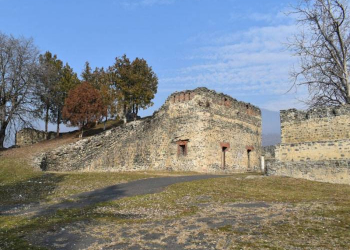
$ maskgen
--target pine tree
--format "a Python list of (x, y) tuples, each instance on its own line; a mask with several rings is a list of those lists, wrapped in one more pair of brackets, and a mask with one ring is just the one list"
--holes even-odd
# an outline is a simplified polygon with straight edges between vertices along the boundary
[(145, 109), (153, 105), (152, 100), (157, 91), (158, 79), (156, 75), (144, 59), (137, 58), (131, 63), (129, 59), (124, 55), (120, 58), (116, 58), (115, 64), (111, 67), (109, 69), (110, 78), (116, 91), (116, 95), (118, 102), (118, 108), (126, 123), (126, 114), (132, 113), (136, 117), (140, 108)]
[(87, 62), (86, 60), (85, 65), (83, 72), (81, 73), (81, 77), (83, 81), (90, 82), (91, 84), (92, 80), (92, 74), (93, 76), (92, 70), (88, 61)]
[(52, 119), (57, 125), (57, 138), (60, 134), (60, 125), (62, 122), (62, 111), (65, 101), (65, 100), (68, 95), (69, 91), (77, 86), (80, 82), (77, 76), (77, 75), (70, 66), (66, 63), (62, 70), (59, 83), (54, 89), (55, 93), (54, 100), (53, 98), (54, 103), (53, 107), (51, 109), (52, 117), (53, 115)]
[(37, 113), (40, 118), (44, 119), (45, 124), (45, 128), (46, 138), (47, 140), (48, 130), (48, 123), (52, 120), (50, 116), (50, 111), (54, 107), (55, 90), (60, 82), (60, 80), (63, 64), (61, 60), (58, 60), (56, 55), (52, 55), (48, 50), (46, 53), (39, 56), (39, 62), (38, 83), (37, 88), (35, 94), (38, 99), (37, 106)]

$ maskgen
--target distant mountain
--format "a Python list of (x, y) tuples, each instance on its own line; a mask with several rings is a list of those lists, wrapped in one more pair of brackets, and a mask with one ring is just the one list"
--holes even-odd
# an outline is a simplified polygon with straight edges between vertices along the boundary
[(281, 135), (279, 134), (262, 134), (262, 146), (268, 146), (275, 145), (281, 142)]
[(280, 143), (281, 139), (280, 128), (280, 117), (279, 112), (275, 111), (265, 110), (267, 109), (261, 109), (262, 113), (262, 145), (265, 146), (274, 145)]

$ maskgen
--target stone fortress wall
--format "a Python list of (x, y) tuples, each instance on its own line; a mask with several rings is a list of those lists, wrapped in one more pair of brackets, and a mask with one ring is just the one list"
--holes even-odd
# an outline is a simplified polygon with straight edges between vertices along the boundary
[[(24, 128), (16, 133), (16, 136), (15, 145), (19, 147), (31, 145), (42, 141), (46, 140), (45, 133), (46, 132), (30, 128)], [(48, 132), (48, 139), (53, 139), (56, 137), (56, 133), (54, 132)]]
[(258, 171), (260, 167), (261, 143), (261, 112), (259, 108), (243, 102), (238, 101), (227, 95), (217, 93), (205, 88), (198, 88), (191, 91), (187, 91), (171, 94), (162, 107), (150, 117), (128, 123), (122, 126), (59, 148), (41, 155), (35, 159), (35, 164), (45, 170), (64, 171), (76, 170), (81, 171), (124, 171), (157, 170), (191, 171), (204, 172), (229, 172)]
[(338, 107), (326, 107), (305, 111), (298, 111), (294, 109), (282, 111), (280, 112), (281, 124), (281, 144), (276, 146), (275, 155), (275, 160), (267, 161), (267, 175), (281, 175), (320, 181), (350, 184), (350, 106), (340, 106)]

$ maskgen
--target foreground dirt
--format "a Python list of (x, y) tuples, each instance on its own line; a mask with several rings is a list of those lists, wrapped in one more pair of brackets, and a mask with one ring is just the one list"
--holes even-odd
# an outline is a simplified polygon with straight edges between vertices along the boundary
[[(326, 228), (327, 222), (323, 222), (319, 216), (310, 216), (310, 211), (316, 211), (326, 204), (300, 204), (296, 206), (286, 203), (242, 202), (222, 204), (207, 202), (198, 204), (199, 208), (198, 212), (192, 215), (173, 219), (164, 219), (174, 215), (174, 211), (161, 212), (153, 210), (114, 211), (116, 217), (136, 218), (139, 223), (116, 223), (112, 221), (95, 222), (83, 221), (56, 228), (49, 232), (37, 231), (26, 238), (33, 243), (53, 249), (168, 249), (275, 249), (348, 249), (344, 239), (335, 238), (330, 234), (331, 228)], [(305, 220), (310, 220), (312, 226), (308, 228), (303, 228), (301, 232), (298, 224)], [(198, 199), (208, 199), (211, 197), (198, 197)], [(314, 234), (314, 230), (319, 230), (320, 234)], [(286, 231), (280, 228), (289, 228)], [(146, 219), (143, 223), (141, 219)]]

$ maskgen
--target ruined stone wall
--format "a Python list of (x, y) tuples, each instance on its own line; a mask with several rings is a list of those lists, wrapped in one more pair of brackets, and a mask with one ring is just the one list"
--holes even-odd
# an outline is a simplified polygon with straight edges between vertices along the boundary
[(265, 161), (267, 171), (267, 175), (273, 175), (286, 176), (311, 180), (317, 181), (334, 183), (343, 184), (350, 184), (350, 160), (328, 160), (316, 161), (294, 162), (293, 161), (283, 162), (269, 159)]
[(341, 106), (339, 107), (327, 107), (306, 111), (298, 111), (294, 109), (291, 110), (281, 111), (281, 127), (282, 143), (276, 146), (275, 155), (275, 160), (266, 161), (268, 175), (282, 175), (313, 180), (329, 182), (350, 184), (350, 106)]
[(265, 159), (275, 159), (275, 155), (276, 147), (275, 145), (273, 146), (266, 146), (262, 147), (262, 157), (263, 155)]
[[(45, 132), (34, 129), (28, 128), (24, 128), (16, 133), (16, 140), (15, 145), (20, 147), (25, 146), (31, 145), (45, 140)], [(55, 132), (48, 132), (48, 139), (52, 139), (55, 138), (56, 134)]]
[[(43, 169), (60, 171), (79, 170), (85, 171), (92, 170), (125, 171), (150, 170), (165, 170), (211, 172), (226, 172), (255, 170), (259, 169), (259, 162), (261, 142), (261, 113), (259, 109), (251, 105), (236, 100), (226, 95), (216, 93), (205, 88), (199, 88), (192, 91), (188, 91), (172, 94), (161, 108), (152, 117), (129, 123), (96, 136), (84, 139), (76, 143), (65, 146), (39, 156), (35, 162)], [(223, 147), (225, 151), (225, 167), (222, 163)]]
[(349, 138), (344, 140), (327, 141), (315, 142), (307, 142), (288, 144), (280, 144), (276, 151), (276, 155), (280, 161), (308, 161), (331, 160), (345, 160), (350, 159), (350, 142)]
[(338, 107), (327, 107), (305, 111), (299, 111), (294, 109), (288, 110), (283, 110), (280, 112), (281, 124), (281, 143), (294, 143), (309, 142), (330, 141), (335, 140), (350, 139), (350, 125), (349, 121), (350, 113), (350, 106), (340, 106)]

